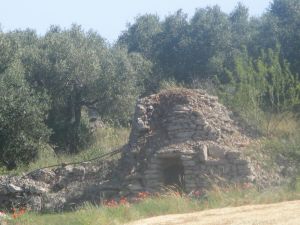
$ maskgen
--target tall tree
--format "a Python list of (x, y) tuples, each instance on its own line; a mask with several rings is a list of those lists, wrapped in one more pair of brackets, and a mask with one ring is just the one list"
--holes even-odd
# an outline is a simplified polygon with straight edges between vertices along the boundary
[(153, 48), (155, 43), (154, 40), (156, 35), (161, 32), (161, 25), (158, 15), (147, 14), (142, 16), (137, 17), (134, 24), (128, 24), (128, 29), (119, 37), (118, 44), (127, 46), (129, 52), (138, 52), (142, 54), (148, 59), (153, 59)]
[(251, 28), (249, 18), (249, 9), (240, 3), (238, 3), (238, 4), (234, 10), (234, 11), (230, 13), (229, 18), (231, 24), (232, 40), (232, 47), (235, 49), (240, 49), (244, 46), (248, 45), (251, 38)]
[[(97, 109), (103, 118), (117, 118), (115, 109), (122, 108), (116, 106), (130, 97), (133, 102), (132, 96), (137, 97), (137, 82), (141, 83), (138, 77), (137, 70), (140, 74), (144, 74), (149, 71), (146, 67), (148, 64), (139, 63), (145, 68), (135, 68), (131, 63), (131, 57), (127, 56), (127, 51), (110, 49), (99, 35), (94, 32), (84, 32), (80, 26), (74, 25), (70, 30), (62, 30), (58, 27), (52, 27), (40, 41), (36, 49), (23, 57), (23, 61), (28, 65), (27, 72), (27, 76), (32, 86), (38, 89), (46, 89), (51, 98), (51, 107), (47, 123), (54, 132), (51, 138), (52, 142), (57, 145), (59, 149), (74, 153), (78, 152), (84, 141), (80, 135), (87, 125), (82, 124), (82, 111), (84, 107)], [(118, 112), (128, 116), (128, 110), (118, 111)], [(125, 119), (119, 114), (120, 120)], [(123, 100), (116, 101), (122, 96)], [(127, 108), (132, 104), (126, 104)]]
[(270, 11), (270, 15), (274, 20), (276, 22), (277, 28), (274, 32), (279, 41), (282, 48), (282, 52), (284, 57), (291, 63), (291, 68), (293, 72), (300, 74), (300, 64), (299, 60), (300, 56), (300, 1), (296, 0), (274, 0), (271, 6)]
[(190, 50), (192, 59), (190, 69), (193, 78), (208, 78), (213, 76), (219, 73), (223, 70), (223, 63), (226, 57), (226, 53), (230, 51), (231, 37), (230, 24), (227, 15), (220, 10), (221, 7), (215, 6), (213, 7), (208, 7), (205, 9), (198, 9), (192, 18), (190, 23), (191, 29), (190, 35), (192, 39), (191, 45), (190, 46), (191, 50)]
[(0, 30), (0, 73), (4, 72), (13, 61), (15, 59), (15, 55), (17, 50), (16, 46), (13, 40), (12, 40), (4, 33)]
[(162, 73), (164, 78), (174, 78), (179, 81), (184, 81), (188, 80), (189, 69), (188, 66), (190, 60), (189, 53), (189, 46), (190, 42), (189, 31), (189, 24), (187, 20), (187, 14), (182, 13), (182, 10), (178, 10), (176, 13), (169, 16), (163, 21), (162, 26), (162, 31), (156, 36), (155, 41), (155, 58), (157, 65), (156, 71)]

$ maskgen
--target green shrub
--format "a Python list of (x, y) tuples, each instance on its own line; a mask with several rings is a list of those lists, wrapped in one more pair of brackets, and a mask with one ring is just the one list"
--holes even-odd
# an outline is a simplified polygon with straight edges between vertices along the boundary
[(249, 125), (264, 133), (269, 131), (267, 128), (270, 116), (277, 115), (281, 115), (287, 112), (291, 112), (300, 102), (300, 82), (296, 75), (291, 73), (289, 65), (286, 61), (280, 59), (280, 49), (278, 46), (274, 51), (270, 49), (266, 52), (262, 51), (260, 56), (256, 59), (250, 58), (246, 50), (245, 50), (234, 57), (233, 64), (225, 70), (227, 83), (221, 83), (220, 80), (218, 86), (219, 90), (218, 93), (225, 105), (229, 107), (235, 112)]
[(48, 107), (47, 102), (47, 97), (44, 95), (39, 95), (30, 88), (24, 79), (22, 67), (18, 63), (14, 63), (11, 67), (6, 70), (4, 74), (0, 74), (0, 155), (0, 163), (9, 169), (13, 169), (18, 165), (27, 164), (37, 157), (39, 149), (47, 142), (50, 131), (45, 125), (44, 121)]

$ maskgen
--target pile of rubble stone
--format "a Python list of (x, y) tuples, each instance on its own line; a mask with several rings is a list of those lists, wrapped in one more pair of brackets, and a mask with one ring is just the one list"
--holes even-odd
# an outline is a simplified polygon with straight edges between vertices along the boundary
[(35, 211), (59, 211), (73, 209), (87, 201), (94, 203), (100, 203), (103, 199), (119, 192), (119, 189), (113, 186), (110, 178), (111, 176), (112, 167), (115, 167), (114, 162), (103, 162), (98, 164), (86, 163), (79, 166), (71, 166), (73, 165), (59, 167), (55, 169), (40, 169), (24, 176), (0, 176), (0, 209), (9, 210), (13, 208), (29, 208)]

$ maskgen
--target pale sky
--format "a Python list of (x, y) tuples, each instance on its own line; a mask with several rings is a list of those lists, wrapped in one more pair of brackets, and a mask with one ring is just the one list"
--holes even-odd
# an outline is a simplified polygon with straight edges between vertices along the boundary
[(1, 13), (0, 14), (0, 23), (3, 31), (7, 31), (17, 29), (24, 29), (28, 28), (35, 29), (39, 34), (43, 34), (49, 29), (50, 25), (59, 25), (64, 28), (69, 28), (72, 23), (82, 25), (85, 30), (93, 29), (106, 39), (111, 43), (116, 40), (122, 31), (126, 29), (126, 24), (133, 22), (135, 17), (147, 13), (153, 13), (158, 15), (162, 18), (181, 9), (190, 16), (194, 14), (196, 8), (202, 8), (208, 6), (219, 5), (223, 11), (228, 13), (232, 11), (237, 4), (237, 2), (241, 2), (250, 9), (250, 16), (259, 16), (268, 8), (272, 0), (0, 0)]

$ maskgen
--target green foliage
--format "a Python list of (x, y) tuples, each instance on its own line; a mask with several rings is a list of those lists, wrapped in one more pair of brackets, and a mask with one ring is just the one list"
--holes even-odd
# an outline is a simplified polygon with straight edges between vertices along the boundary
[[(88, 140), (92, 139), (92, 143), (90, 145), (86, 150), (81, 152), (77, 154), (69, 154), (65, 152), (57, 154), (49, 145), (42, 146), (39, 150), (38, 155), (35, 161), (31, 162), (27, 165), (22, 165), (9, 173), (15, 174), (19, 174), (32, 171), (36, 169), (48, 166), (60, 164), (65, 163), (77, 162), (97, 157), (102, 154), (106, 153), (127, 143), (130, 131), (130, 128), (118, 127), (114, 127), (107, 124), (103, 124), (103, 126), (97, 129), (89, 137), (88, 135)], [(4, 174), (8, 172), (4, 170), (2, 172), (0, 166), (0, 174)]]
[(154, 44), (155, 44), (154, 39), (157, 33), (158, 34), (161, 30), (161, 26), (158, 15), (147, 14), (142, 16), (137, 17), (134, 24), (128, 24), (128, 30), (124, 32), (123, 33), (119, 38), (118, 44), (122, 45), (126, 45), (128, 48), (129, 52), (137, 52), (141, 53), (147, 58), (151, 58), (152, 56)]
[(106, 58), (107, 67), (104, 68), (103, 75), (107, 82), (104, 83), (102, 79), (98, 81), (100, 82), (96, 84), (98, 89), (101, 90), (103, 97), (95, 105), (96, 108), (103, 120), (119, 125), (128, 126), (132, 117), (135, 102), (140, 93), (144, 91), (145, 80), (149, 79), (149, 75), (151, 72), (151, 63), (136, 53), (128, 54), (126, 49), (118, 47), (111, 49), (110, 53)]
[[(240, 49), (242, 44), (247, 45), (250, 39), (252, 30), (248, 18), (248, 10), (240, 4), (230, 16), (222, 12), (218, 6), (210, 7), (203, 9), (198, 9), (189, 22), (187, 15), (180, 10), (175, 13), (168, 16), (161, 22), (157, 16), (149, 15), (141, 16), (136, 19), (135, 23), (128, 26), (128, 30), (123, 33), (117, 43), (128, 47), (129, 52), (138, 52), (142, 54), (154, 64), (154, 71), (159, 80), (174, 78), (178, 81), (189, 83), (196, 79), (210, 78), (222, 72), (225, 63), (227, 63), (227, 59), (235, 49)], [(155, 83), (157, 88), (159, 81)]]
[(300, 133), (299, 122), (297, 118), (294, 114), (284, 114), (280, 115), (274, 116), (270, 119), (268, 124), (269, 128), (270, 138), (262, 140), (262, 143), (259, 151), (263, 151), (270, 155), (274, 162), (276, 158), (279, 154), (285, 157), (290, 161), (297, 164), (296, 169), (300, 172), (299, 168), (300, 164)]
[(160, 91), (167, 90), (171, 90), (175, 89), (184, 88), (184, 85), (179, 83), (174, 79), (170, 79), (168, 80), (164, 80), (159, 83), (159, 87)]
[(166, 18), (161, 25), (162, 29), (160, 33), (156, 35), (155, 40), (155, 49), (153, 54), (155, 54), (155, 60), (158, 64), (160, 66), (156, 68), (155, 72), (160, 74), (165, 79), (170, 79), (174, 78), (179, 81), (183, 81), (188, 79), (188, 75), (190, 71), (186, 66), (190, 59), (189, 54), (189, 47), (190, 43), (189, 32), (189, 25), (187, 19), (187, 15), (182, 12), (182, 10), (178, 10), (177, 12), (167, 17)]
[(20, 63), (13, 63), (4, 73), (0, 74), (0, 149), (1, 155), (0, 160), (0, 164), (5, 165), (9, 170), (21, 164), (27, 164), (37, 157), (39, 149), (48, 142), (48, 137), (50, 133), (44, 122), (44, 121), (48, 107), (48, 98), (44, 95), (35, 93), (26, 82), (24, 78), (24, 72)]
[(51, 103), (47, 125), (53, 130), (53, 134), (50, 139), (56, 150), (76, 153), (84, 147), (88, 143), (89, 135), (89, 121), (82, 121), (83, 106), (97, 111), (102, 120), (112, 122), (116, 124), (128, 125), (136, 98), (143, 90), (145, 82), (151, 71), (151, 63), (145, 60), (138, 53), (128, 54), (126, 49), (118, 47), (110, 48), (98, 34), (94, 32), (84, 32), (80, 26), (74, 25), (68, 30), (62, 30), (58, 27), (51, 27), (45, 36), (36, 41), (34, 45), (29, 48), (23, 47), (25, 52), (21, 54), (22, 61), (26, 66), (26, 78), (37, 91), (42, 91), (46, 90), (50, 97)]
[(0, 53), (1, 51), (0, 60), (0, 73), (4, 72), (8, 67), (13, 60), (14, 60), (14, 56), (16, 52), (16, 50), (15, 43), (11, 40), (0, 30)]
[[(280, 50), (280, 60), (282, 64), (290, 64), (283, 67), (289, 67), (289, 71), (283, 71), (282, 74), (291, 72), (294, 76), (300, 75), (299, 64), (299, 33), (298, 29), (300, 14), (299, 0), (274, 0), (269, 10), (263, 16), (256, 18), (249, 18), (248, 9), (240, 3), (236, 7), (230, 14), (223, 13), (218, 6), (210, 7), (203, 9), (197, 9), (194, 15), (188, 20), (186, 15), (180, 10), (162, 20), (153, 15), (146, 15), (138, 17), (134, 24), (130, 24), (127, 30), (120, 37), (118, 43), (127, 46), (130, 52), (138, 52), (142, 54), (154, 64), (153, 72), (157, 75), (151, 79), (156, 80), (153, 84), (156, 91), (160, 80), (175, 78), (174, 79), (179, 82), (184, 82), (189, 85), (195, 80), (211, 79), (216, 76), (223, 82), (227, 82), (224, 72), (225, 68), (232, 72), (232, 66), (236, 56), (243, 53), (244, 46), (253, 60), (262, 60), (266, 63), (268, 59), (262, 58), (262, 51), (266, 52), (266, 57), (270, 57), (271, 53), (267, 53), (271, 48), (277, 55), (278, 45), (283, 46)], [(274, 100), (273, 105), (279, 100)], [(276, 91), (279, 91), (278, 86)]]
[(274, 156), (278, 156), (278, 154), (284, 155), (290, 159), (290, 161), (294, 161), (299, 167), (300, 163), (300, 150), (299, 143), (300, 145), (299, 138), (299, 134), (295, 135), (283, 139), (275, 138), (268, 140), (266, 140), (263, 144), (264, 151), (268, 151)]
[(300, 54), (300, 31), (299, 27), (300, 21), (300, 2), (297, 0), (274, 0), (272, 4), (270, 9), (269, 16), (275, 21), (277, 29), (273, 30), (273, 34), (277, 39), (282, 47), (282, 53), (284, 57), (288, 60), (291, 65), (291, 68), (294, 73), (300, 74), (300, 64), (299, 60)]
[(261, 123), (262, 116), (262, 112), (260, 107), (262, 103), (262, 94), (260, 91), (264, 85), (264, 79), (261, 73), (259, 73), (255, 70), (252, 59), (250, 59), (246, 52), (234, 58), (234, 66), (233, 71), (229, 70), (226, 70), (226, 76), (228, 77), (229, 83), (224, 85), (220, 83), (221, 91), (218, 95), (222, 96), (224, 103), (229, 106), (241, 116), (249, 125), (256, 126)]
[(232, 42), (234, 48), (239, 49), (243, 46), (249, 45), (248, 44), (251, 39), (252, 35), (252, 30), (250, 24), (249, 16), (249, 12), (248, 8), (247, 8), (239, 2), (234, 11), (230, 13), (229, 18), (230, 24), (231, 22)]
[(192, 18), (190, 24), (191, 28), (190, 35), (192, 40), (190, 47), (191, 51), (190, 52), (192, 60), (191, 59), (189, 67), (190, 69), (192, 78), (210, 78), (217, 73), (221, 72), (226, 55), (230, 50), (231, 40), (231, 36), (230, 23), (226, 14), (222, 12), (218, 6), (210, 7), (204, 9), (198, 9)]
[(267, 53), (262, 53), (262, 57), (258, 59), (257, 64), (257, 69), (262, 76), (264, 76), (265, 89), (260, 89), (265, 92), (264, 94), (264, 102), (270, 110), (276, 113), (281, 113), (285, 111), (291, 111), (296, 105), (300, 103), (300, 85), (298, 77), (293, 74), (290, 70), (290, 66), (286, 60), (280, 60), (280, 54), (279, 49), (275, 49), (275, 51), (269, 49)]
[(280, 60), (280, 52), (278, 47), (275, 51), (270, 49), (266, 52), (262, 51), (261, 56), (255, 60), (250, 57), (246, 51), (234, 57), (234, 67), (226, 70), (226, 75), (229, 82), (225, 84), (220, 84), (221, 89), (220, 94), (227, 105), (231, 106), (232, 109), (240, 114), (243, 119), (249, 124), (257, 128), (262, 129), (264, 119), (267, 114), (265, 113), (273, 113), (277, 114), (293, 110), (299, 103), (300, 99), (300, 89), (298, 77), (291, 73), (288, 63), (284, 60)]

